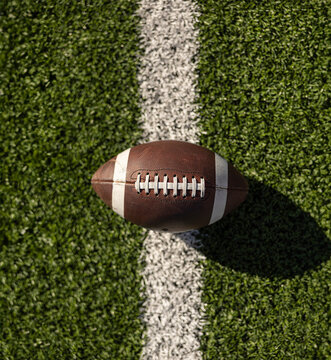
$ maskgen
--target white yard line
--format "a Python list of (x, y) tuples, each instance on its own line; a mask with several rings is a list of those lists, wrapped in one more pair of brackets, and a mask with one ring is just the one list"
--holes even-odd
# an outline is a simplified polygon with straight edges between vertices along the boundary
[[(144, 132), (143, 142), (168, 139), (182, 140), (197, 143), (199, 138), (197, 120), (197, 106), (194, 102), (196, 78), (194, 59), (198, 51), (197, 31), (194, 25), (197, 10), (192, 1), (178, 0), (141, 0), (138, 14), (141, 18), (141, 45), (144, 51), (141, 61), (141, 68), (138, 76), (142, 98), (142, 125)], [(143, 318), (147, 327), (147, 338), (142, 355), (142, 359), (172, 360), (181, 359), (201, 359), (201, 354), (199, 350), (202, 327), (203, 305), (201, 301), (201, 277), (202, 269), (199, 261), (204, 258), (195, 248), (200, 246), (193, 233), (187, 233), (180, 235), (172, 235), (164, 233), (150, 232), (144, 244), (144, 251), (141, 259), (145, 264), (143, 276), (147, 300), (144, 305)]]
[(196, 79), (195, 66), (192, 60), (196, 56), (198, 47), (197, 38), (197, 31), (194, 26), (194, 16), (196, 10), (191, 0), (187, 1), (179, 0), (141, 0), (139, 12), (141, 19), (141, 27), (142, 45), (145, 53), (141, 61), (142, 67), (138, 76), (142, 96), (144, 100), (142, 107), (142, 117), (145, 139), (150, 141), (164, 139), (184, 140), (197, 143), (199, 138), (197, 131), (197, 107), (194, 103), (195, 97), (195, 83)]

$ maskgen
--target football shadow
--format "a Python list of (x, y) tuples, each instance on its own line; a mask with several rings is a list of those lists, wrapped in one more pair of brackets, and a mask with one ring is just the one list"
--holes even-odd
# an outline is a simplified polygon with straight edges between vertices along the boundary
[[(234, 270), (264, 277), (292, 278), (318, 266), (331, 257), (331, 243), (314, 219), (306, 212), (302, 210), (286, 197), (275, 190), (254, 180), (249, 180), (250, 191), (245, 202), (236, 210), (211, 226), (201, 229), (198, 235), (203, 245), (198, 249), (208, 258)], [(180, 235), (185, 242), (185, 233)]]

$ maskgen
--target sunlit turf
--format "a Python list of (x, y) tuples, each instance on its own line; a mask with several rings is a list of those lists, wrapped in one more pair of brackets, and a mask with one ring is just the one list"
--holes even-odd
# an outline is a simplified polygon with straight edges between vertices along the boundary
[[(141, 280), (138, 262), (144, 233), (108, 210), (91, 189), (90, 178), (98, 167), (117, 153), (135, 144), (140, 135), (138, 123), (140, 118), (138, 87), (136, 79), (138, 47), (138, 18), (133, 15), (138, 5), (133, 1), (73, 2), (50, 1), (28, 2), (8, 1), (0, 3), (0, 181), (0, 358), (8, 359), (138, 359), (142, 348), (143, 327), (139, 318), (141, 307)], [(262, 1), (198, 1), (202, 16), (198, 20), (200, 47), (198, 62), (198, 102), (200, 106), (201, 144), (219, 153), (233, 163), (249, 179), (250, 191), (247, 201), (236, 212), (201, 232), (204, 243), (205, 262), (203, 299), (207, 305), (202, 350), (205, 359), (323, 359), (329, 358), (328, 319), (330, 264), (330, 157), (327, 150), (330, 129), (328, 103), (327, 9), (324, 1)]]
[(245, 204), (237, 211), (220, 222), (202, 231), (207, 259), (205, 265), (204, 300), (207, 304), (207, 319), (202, 347), (206, 359), (325, 359), (331, 356), (328, 335), (328, 307), (331, 299), (328, 285), (330, 278), (330, 158), (328, 148), (328, 136), (330, 129), (328, 102), (328, 63), (326, 30), (328, 21), (326, 3), (319, 1), (290, 2), (286, 1), (269, 2), (237, 1), (222, 2), (210, 1), (198, 1), (202, 15), (199, 19), (200, 39), (200, 61), (198, 66), (202, 133), (201, 144), (221, 154), (232, 162), (250, 181), (250, 193)]
[(1, 67), (0, 130), (0, 359), (139, 359), (143, 329), (139, 318), (141, 301), (140, 296), (141, 280), (139, 274), (138, 258), (142, 241), (142, 232), (110, 211), (94, 193), (89, 179), (99, 166), (120, 151), (132, 146), (137, 140), (139, 133), (137, 122), (140, 117), (136, 73), (138, 45), (137, 36), (137, 18), (133, 16), (136, 6), (133, 1), (95, 2), (89, 6), (84, 2), (41, 1), (35, 2), (2, 1), (0, 55)]

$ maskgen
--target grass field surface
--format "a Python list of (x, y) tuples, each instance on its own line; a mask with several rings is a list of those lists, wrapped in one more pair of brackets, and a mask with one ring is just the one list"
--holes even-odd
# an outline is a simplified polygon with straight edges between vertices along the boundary
[(205, 329), (203, 347), (206, 359), (327, 359), (330, 355), (328, 311), (330, 299), (330, 267), (327, 262), (330, 256), (330, 156), (329, 147), (330, 125), (327, 41), (327, 8), (324, 2), (261, 2), (257, 5), (248, 1), (217, 2), (200, 0), (200, 40), (199, 85), (201, 110), (202, 144), (221, 154), (235, 165), (249, 180), (250, 192), (247, 200), (240, 209), (222, 221), (202, 231), (207, 256), (204, 295), (209, 321)]
[(142, 231), (121, 219), (104, 207), (91, 189), (90, 180), (97, 168), (111, 157), (134, 144), (138, 139), (139, 99), (136, 77), (136, 58), (138, 50), (136, 6), (132, 1), (101, 2), (88, 6), (83, 2), (45, 2), (2, 2), (1, 81), (1, 112), (0, 129), (1, 135), (0, 194), (1, 198), (0, 313), (0, 359), (136, 359), (141, 350), (142, 325), (139, 319), (141, 282), (138, 267), (139, 250), (142, 242)]
[[(7, 1), (0, 3), (0, 359), (140, 359), (147, 329), (141, 319), (142, 305), (145, 299), (142, 277), (144, 263), (139, 260), (146, 235), (144, 230), (122, 219), (107, 208), (91, 189), (90, 180), (97, 168), (117, 153), (138, 143), (143, 135), (141, 104), (138, 75), (144, 50), (140, 45), (139, 2), (133, 1)], [(202, 359), (327, 359), (331, 357), (329, 332), (330, 276), (330, 119), (329, 100), (330, 92), (328, 40), (328, 5), (326, 1), (206, 1), (194, 2), (198, 9), (197, 22), (199, 49), (196, 58), (196, 100), (201, 144), (228, 159), (249, 180), (250, 192), (245, 203), (236, 211), (217, 223), (201, 230), (198, 236), (203, 245), (202, 301), (205, 305), (205, 322), (200, 350)]]

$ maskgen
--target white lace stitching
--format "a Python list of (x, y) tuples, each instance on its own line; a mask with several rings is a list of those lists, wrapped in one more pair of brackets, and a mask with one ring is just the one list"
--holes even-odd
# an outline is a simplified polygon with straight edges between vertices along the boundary
[(141, 174), (139, 173), (136, 180), (135, 185), (135, 190), (139, 193), (144, 189), (146, 194), (149, 194), (150, 190), (154, 190), (154, 194), (158, 195), (160, 189), (162, 189), (164, 195), (168, 195), (168, 190), (173, 190), (173, 196), (178, 196), (178, 191), (182, 191), (182, 196), (185, 197), (187, 196), (187, 190), (191, 191), (191, 195), (193, 198), (197, 196), (197, 191), (200, 191), (200, 198), (204, 197), (205, 193), (205, 182), (204, 178), (201, 178), (199, 183), (196, 178), (192, 177), (192, 182), (188, 182), (186, 176), (183, 176), (183, 182), (178, 182), (178, 178), (175, 174), (172, 182), (168, 182), (168, 176), (165, 174), (163, 178), (163, 181), (159, 181), (159, 177), (157, 173), (154, 178), (154, 181), (150, 181), (150, 175), (146, 174), (145, 182), (141, 182)]

